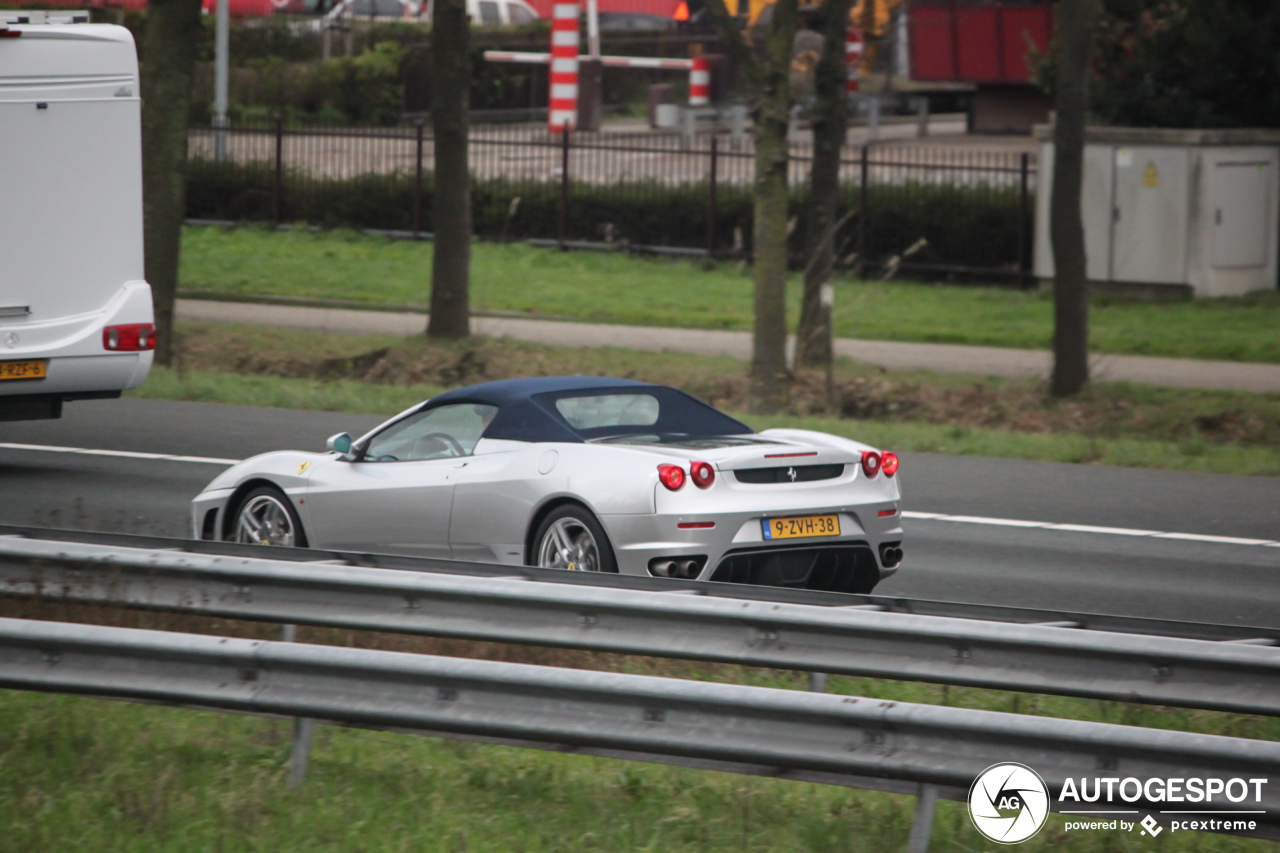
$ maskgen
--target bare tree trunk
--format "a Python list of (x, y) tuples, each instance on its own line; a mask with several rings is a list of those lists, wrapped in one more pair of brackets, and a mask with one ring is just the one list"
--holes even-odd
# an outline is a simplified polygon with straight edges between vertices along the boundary
[(753, 231), (754, 327), (750, 409), (759, 413), (775, 413), (785, 406), (788, 395), (785, 296), (788, 257), (787, 246), (789, 141), (787, 136), (791, 103), (789, 75), (792, 47), (798, 22), (797, 0), (778, 0), (764, 48), (765, 60), (757, 103), (754, 111), (755, 169), (754, 227)]
[(194, 75), (194, 66), (201, 29), (201, 0), (151, 0), (142, 47), (143, 62), (140, 69), (142, 102), (141, 123), (143, 154), (144, 253), (145, 275), (152, 289), (157, 332), (155, 362), (170, 365), (174, 350), (173, 322), (185, 205), (186, 173), (188, 146), (188, 119)]
[(787, 233), (789, 144), (787, 138), (791, 101), (789, 76), (792, 48), (798, 21), (797, 0), (777, 0), (762, 56), (757, 54), (747, 45), (722, 0), (710, 0), (709, 8), (727, 50), (744, 73), (750, 92), (755, 148), (754, 228), (753, 232), (754, 330), (749, 409), (762, 414), (779, 411), (787, 401), (785, 288), (787, 268)]
[(433, 215), (434, 244), (430, 312), (427, 334), (432, 337), (461, 338), (469, 335), (469, 268), (472, 231), (468, 159), (468, 114), (470, 59), (469, 44), (470, 26), (464, 0), (434, 0), (432, 38), (433, 67), (432, 118), (434, 142), (434, 192)]
[(815, 105), (812, 117), (814, 148), (810, 179), (809, 260), (805, 271), (804, 290), (797, 340), (796, 365), (821, 366), (831, 363), (831, 301), (823, 298), (823, 288), (832, 280), (834, 261), (834, 227), (837, 221), (839, 164), (847, 130), (847, 104), (845, 58), (845, 37), (852, 0), (824, 0), (819, 13), (819, 25), (824, 38), (822, 53), (815, 72)]
[(1088, 101), (1088, 79), (1093, 37), (1098, 15), (1097, 0), (1059, 0), (1056, 7), (1060, 48), (1055, 102), (1054, 157), (1050, 218), (1050, 233), (1055, 269), (1054, 302), (1054, 365), (1051, 380), (1051, 394), (1061, 397), (1076, 394), (1088, 381), (1088, 299), (1086, 285), (1086, 258), (1081, 203), (1085, 130)]

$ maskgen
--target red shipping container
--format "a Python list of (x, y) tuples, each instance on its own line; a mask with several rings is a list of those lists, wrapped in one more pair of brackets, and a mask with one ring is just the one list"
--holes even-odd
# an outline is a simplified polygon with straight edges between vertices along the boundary
[(1029, 55), (1032, 46), (1041, 53), (1046, 51), (1052, 33), (1053, 11), (1049, 3), (980, 5), (966, 3), (912, 2), (908, 7), (909, 49), (913, 80), (1016, 84), (1029, 82), (1032, 70)]

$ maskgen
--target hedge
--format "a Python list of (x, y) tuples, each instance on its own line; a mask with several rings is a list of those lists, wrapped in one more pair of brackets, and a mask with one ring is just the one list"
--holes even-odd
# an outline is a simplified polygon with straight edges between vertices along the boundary
[[(925, 237), (927, 245), (910, 259), (915, 262), (982, 268), (1013, 268), (1018, 256), (1020, 204), (1017, 189), (909, 182), (901, 185), (874, 185), (869, 188), (868, 256), (876, 261), (898, 253)], [(705, 248), (709, 202), (706, 183), (665, 184), (645, 181), (590, 184), (571, 182), (567, 238), (578, 240), (623, 240), (635, 245)], [(414, 181), (410, 174), (362, 175), (345, 179), (318, 179), (286, 171), (280, 221), (309, 223), (322, 226), (408, 230), (413, 227)], [(474, 232), (481, 237), (518, 239), (558, 237), (560, 183), (491, 179), (472, 182)], [(186, 214), (193, 218), (262, 221), (272, 219), (274, 174), (270, 163), (233, 164), (197, 159), (190, 162)], [(722, 185), (717, 188), (716, 249), (731, 250), (738, 230), (744, 251), (751, 247), (752, 199), (749, 186)], [(803, 248), (809, 207), (807, 187), (792, 190), (791, 208), (796, 222), (791, 243), (797, 256)], [(431, 174), (423, 174), (422, 230), (430, 230), (433, 192)], [(856, 249), (856, 215), (838, 236), (845, 255)], [(860, 197), (856, 185), (841, 188), (841, 210), (856, 209)], [(516, 196), (519, 200), (514, 216), (507, 217)]]

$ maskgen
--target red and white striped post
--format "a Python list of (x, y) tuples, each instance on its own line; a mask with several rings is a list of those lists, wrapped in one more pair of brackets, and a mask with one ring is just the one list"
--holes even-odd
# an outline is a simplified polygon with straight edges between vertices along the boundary
[(703, 56), (693, 57), (689, 81), (689, 103), (690, 107), (706, 106), (710, 104), (710, 67), (709, 60)]
[(863, 39), (861, 29), (849, 26), (846, 30), (845, 55), (845, 61), (847, 78), (846, 89), (848, 95), (856, 95), (859, 90), (860, 69), (863, 55)]
[(550, 86), (548, 117), (548, 128), (553, 133), (560, 133), (577, 125), (579, 35), (579, 6), (577, 2), (557, 2), (554, 6), (551, 35)]

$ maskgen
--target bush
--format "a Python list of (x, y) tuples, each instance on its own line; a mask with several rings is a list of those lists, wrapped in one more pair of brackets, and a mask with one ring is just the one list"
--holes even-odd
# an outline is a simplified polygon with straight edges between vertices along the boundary
[[(1019, 199), (1016, 189), (911, 183), (870, 187), (869, 193), (870, 227), (867, 237), (868, 255), (874, 262), (901, 252), (923, 237), (929, 242), (911, 261), (985, 268), (1011, 267), (1018, 257)], [(670, 185), (650, 181), (606, 184), (571, 184), (567, 236), (571, 239), (625, 241), (633, 245), (705, 248), (709, 200), (705, 183)], [(285, 176), (280, 220), (324, 226), (407, 230), (413, 228), (414, 182), (412, 174), (367, 174), (345, 179), (316, 179), (289, 171)], [(474, 230), (479, 237), (521, 239), (558, 236), (560, 185), (552, 181), (534, 183), (495, 179), (472, 182)], [(198, 158), (190, 162), (187, 207), (189, 217), (234, 220), (268, 220), (272, 218), (274, 173), (270, 163), (220, 164)], [(739, 229), (744, 250), (750, 251), (753, 203), (750, 186), (721, 185), (717, 191), (716, 248), (729, 251)], [(791, 242), (795, 262), (802, 261), (808, 210), (807, 188), (793, 190), (791, 205), (796, 222)], [(843, 256), (856, 249), (857, 218), (853, 216), (836, 240)], [(433, 190), (430, 172), (423, 180), (422, 229), (430, 231)], [(857, 186), (845, 186), (840, 196), (844, 210), (858, 206)]]
[[(400, 119), (404, 88), (401, 78), (401, 67), (405, 59), (405, 50), (396, 42), (386, 40), (354, 57), (340, 57), (321, 62), (287, 62), (275, 57), (250, 60), (244, 66), (231, 69), (229, 77), (230, 100), (229, 113), (233, 124), (255, 123), (269, 120), (275, 113), (282, 113), (291, 124), (393, 125)], [(208, 125), (212, 115), (213, 66), (206, 63), (197, 69), (190, 116), (193, 125)]]

